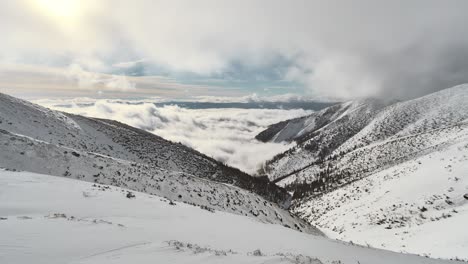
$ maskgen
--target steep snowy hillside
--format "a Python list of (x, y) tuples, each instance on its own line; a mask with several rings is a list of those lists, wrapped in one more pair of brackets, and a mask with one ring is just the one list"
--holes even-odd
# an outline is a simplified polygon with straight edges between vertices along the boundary
[(67, 115), (38, 106), (0, 93), (0, 128), (15, 134), (23, 135), (55, 145), (68, 147), (79, 151), (92, 152), (120, 159), (149, 164), (171, 171), (180, 171), (204, 178), (234, 185), (256, 192), (275, 202), (285, 202), (288, 198), (288, 194), (274, 185), (263, 179), (254, 178), (238, 170), (226, 166), (194, 150), (180, 144), (173, 143), (155, 135), (114, 121), (99, 119), (88, 118), (75, 115)]
[[(466, 220), (466, 211), (468, 192), (467, 177), (468, 165), (468, 85), (461, 85), (409, 101), (392, 104), (375, 112), (358, 131), (353, 131), (352, 136), (337, 143), (328, 139), (335, 138), (340, 128), (330, 131), (319, 129), (316, 136), (299, 143), (296, 147), (269, 163), (266, 171), (276, 183), (294, 192), (293, 211), (309, 222), (325, 229), (332, 237), (395, 250), (400, 250), (440, 257), (468, 257), (467, 229), (461, 226)], [(332, 149), (321, 156), (319, 149), (328, 149), (331, 144)], [(341, 130), (346, 130), (350, 126), (344, 125)], [(432, 236), (437, 242), (429, 241)]]
[[(339, 185), (368, 175), (374, 171), (399, 163), (438, 149), (439, 146), (452, 144), (462, 138), (468, 133), (465, 120), (468, 120), (468, 85), (461, 85), (416, 99), (400, 103), (396, 103), (376, 111), (356, 111), (348, 112), (333, 123), (307, 133), (309, 139), (302, 141), (298, 141), (298, 145), (268, 162), (265, 167), (265, 173), (273, 180), (281, 185), (309, 183), (319, 180), (324, 181), (333, 181), (333, 185)], [(368, 104), (360, 105), (362, 109), (375, 109)], [(352, 121), (347, 122), (339, 121), (343, 119)]]
[(468, 85), (461, 85), (412, 100), (394, 104), (386, 108), (377, 115), (368, 126), (363, 129), (354, 137), (343, 145), (339, 151), (347, 151), (353, 148), (364, 146), (387, 139), (391, 139), (403, 137), (426, 132), (447, 127), (468, 120)]
[(170, 142), (152, 134), (114, 121), (88, 118), (74, 115), (67, 115), (46, 109), (15, 98), (0, 94), (0, 166), (11, 169), (29, 171), (79, 179), (92, 182), (108, 184), (157, 195), (206, 207), (258, 218), (262, 221), (281, 224), (300, 230), (319, 234), (320, 232), (301, 221), (292, 217), (289, 213), (275, 204), (276, 202), (288, 207), (291, 196), (284, 190), (271, 183), (265, 178), (254, 178), (235, 169), (223, 165), (183, 145)]
[(58, 177), (21, 172), (0, 171), (0, 263), (30, 264), (95, 263), (237, 263), (294, 263), (299, 264), (342, 263), (346, 264), (367, 263), (391, 264), (395, 263), (410, 264), (458, 263), (402, 254), (352, 245), (302, 233), (277, 225), (264, 224), (247, 217), (216, 211), (212, 212), (182, 203), (173, 203), (166, 199), (142, 193), (132, 192), (134, 197), (127, 198), (128, 190), (106, 185), (95, 184)]
[(365, 127), (372, 119), (386, 104), (378, 99), (364, 99), (353, 102), (349, 102), (335, 105), (305, 117), (286, 121), (270, 126), (270, 128), (260, 133), (256, 138), (263, 141), (296, 141), (299, 145), (291, 149), (284, 153), (278, 155), (266, 164), (263, 173), (267, 174), (270, 179), (274, 180), (301, 169), (305, 166), (325, 157)]
[(393, 250), (427, 255), (432, 257), (468, 259), (468, 232), (466, 228), (468, 221), (468, 135), (464, 141), (378, 172), (334, 191), (316, 197), (312, 197), (296, 202), (293, 210), (309, 221), (323, 230), (331, 237), (366, 245)]
[(335, 122), (345, 122), (351, 119), (360, 118), (364, 114), (368, 115), (373, 113), (384, 105), (383, 103), (376, 99), (364, 99), (334, 105), (307, 116), (281, 122), (272, 125), (266, 130), (257, 135), (256, 138), (264, 142), (271, 141), (279, 142), (286, 141), (301, 141), (305, 138), (310, 137), (307, 133), (324, 129), (329, 129), (329, 126)]

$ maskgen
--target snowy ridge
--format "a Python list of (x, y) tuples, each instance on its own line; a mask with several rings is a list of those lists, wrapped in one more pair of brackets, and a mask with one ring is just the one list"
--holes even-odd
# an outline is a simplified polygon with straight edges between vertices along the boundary
[(419, 98), (401, 103), (397, 103), (386, 108), (377, 115), (368, 126), (367, 126), (356, 135), (342, 146), (342, 151), (355, 146), (361, 146), (389, 138), (396, 138), (424, 132), (453, 125), (462, 122), (468, 118), (468, 85), (461, 85)]
[(314, 131), (319, 131), (336, 122), (343, 119), (353, 118), (363, 113), (371, 113), (374, 109), (378, 109), (384, 104), (376, 99), (360, 99), (362, 100), (352, 101), (334, 105), (317, 112), (310, 114), (312, 115), (289, 120), (271, 125), (270, 128), (260, 133), (256, 138), (264, 142), (269, 141), (279, 142), (286, 141), (294, 141), (292, 140), (300, 141), (304, 140), (303, 137), (307, 137), (307, 133)]
[[(48, 119), (57, 121), (61, 122), (70, 129), (81, 129), (79, 125), (72, 119), (68, 117), (64, 114), (57, 111), (54, 111), (36, 104), (3, 94), (0, 93), (0, 96), (2, 100), (2, 104), (1, 108), (2, 112), (5, 116), (13, 113), (19, 118), (27, 120), (29, 119), (31, 114), (34, 116), (43, 116)], [(23, 105), (22, 111), (18, 111), (15, 107), (19, 104)], [(27, 125), (25, 122), (21, 125)]]
[[(274, 140), (296, 141), (298, 145), (274, 158), (266, 163), (263, 174), (266, 174), (271, 180), (275, 180), (288, 174), (295, 172), (328, 155), (351, 137), (353, 136), (366, 126), (372, 119), (386, 104), (378, 99), (364, 99), (354, 102), (348, 102), (332, 106), (309, 116), (288, 121), (274, 125), (269, 128), (258, 135), (257, 139), (265, 141)], [(316, 142), (328, 142), (325, 144), (319, 144)], [(282, 127), (278, 130), (280, 124)]]

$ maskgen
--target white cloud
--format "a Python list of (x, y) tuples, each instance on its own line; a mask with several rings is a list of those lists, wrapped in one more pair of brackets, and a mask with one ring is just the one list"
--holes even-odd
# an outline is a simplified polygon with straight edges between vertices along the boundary
[(75, 100), (40, 100), (35, 102), (54, 109), (87, 116), (113, 119), (154, 133), (164, 138), (187, 145), (209, 156), (250, 173), (255, 173), (261, 164), (275, 155), (288, 149), (291, 145), (276, 143), (262, 143), (255, 140), (254, 136), (269, 125), (280, 121), (305, 115), (311, 112), (300, 109), (291, 110), (245, 109), (205, 109), (195, 110), (172, 106), (156, 107), (153, 103), (131, 104), (109, 100), (94, 100), (87, 98)]
[(81, 66), (77, 64), (71, 64), (66, 74), (67, 77), (77, 82), (80, 87), (86, 89), (104, 89), (114, 91), (123, 91), (127, 92), (130, 91), (135, 90), (135, 83), (132, 83), (126, 76), (114, 75), (108, 75), (95, 73), (83, 70)]
[(216, 95), (221, 94), (228, 96), (240, 95), (236, 89), (222, 89), (216, 86), (212, 86), (191, 84), (185, 84), (170, 78), (158, 76), (126, 76), (98, 73), (85, 70), (78, 64), (72, 64), (66, 68), (47, 67), (34, 65), (14, 64), (0, 64), (0, 86), (1, 92), (11, 94), (15, 96), (33, 98), (64, 97), (92, 97), (104, 93), (109, 97), (116, 98), (129, 97), (133, 98), (138, 97), (152, 97), (157, 96), (169, 98), (178, 98), (191, 97), (208, 93)]
[(298, 102), (317, 101), (315, 97), (293, 94), (289, 93), (277, 95), (265, 96), (259, 96), (256, 92), (248, 95), (242, 96), (193, 96), (188, 98), (172, 99), (172, 101), (189, 102), (200, 102), (223, 103), (248, 103), (255, 102), (259, 103), (264, 102)]

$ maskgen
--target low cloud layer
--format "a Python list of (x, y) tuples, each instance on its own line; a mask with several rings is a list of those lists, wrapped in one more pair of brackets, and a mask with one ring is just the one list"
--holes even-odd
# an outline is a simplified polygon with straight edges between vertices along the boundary
[[(101, 1), (83, 0), (53, 1), (22, 0), (0, 2), (0, 32), (4, 33), (0, 46), (0, 62), (16, 62), (63, 66), (77, 64), (90, 71), (106, 72), (114, 65), (129, 66), (124, 62), (139, 61), (151, 62), (165, 72), (194, 74), (207, 77), (230, 78), (247, 74), (256, 74), (251, 79), (263, 80), (271, 76), (305, 86), (313, 96), (329, 98), (348, 98), (366, 96), (413, 97), (468, 81), (468, 15), (468, 1), (460, 0), (440, 1), (436, 0), (392, 1), (375, 0), (337, 1), (298, 0), (288, 1), (226, 1), (204, 0), (200, 1), (106, 0)], [(121, 80), (115, 80), (110, 87), (121, 86)]]
[(157, 107), (151, 103), (128, 104), (121, 101), (85, 99), (87, 100), (40, 100), (35, 102), (54, 109), (87, 116), (113, 119), (149, 131), (169, 140), (182, 143), (218, 160), (243, 170), (249, 173), (255, 173), (261, 164), (275, 155), (288, 149), (293, 145), (274, 143), (262, 143), (255, 140), (254, 136), (269, 125), (280, 121), (305, 115), (311, 112), (300, 109), (291, 110), (245, 109), (188, 109), (172, 106)]

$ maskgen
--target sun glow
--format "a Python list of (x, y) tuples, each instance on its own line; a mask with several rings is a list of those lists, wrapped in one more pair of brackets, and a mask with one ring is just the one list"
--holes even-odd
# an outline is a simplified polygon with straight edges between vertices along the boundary
[(83, 10), (79, 0), (33, 0), (34, 4), (41, 13), (51, 18), (63, 23), (72, 23), (77, 21)]

